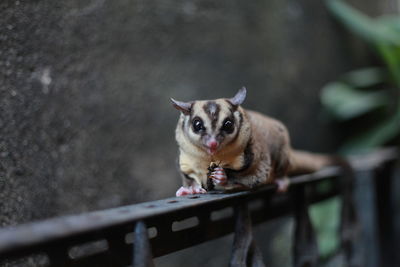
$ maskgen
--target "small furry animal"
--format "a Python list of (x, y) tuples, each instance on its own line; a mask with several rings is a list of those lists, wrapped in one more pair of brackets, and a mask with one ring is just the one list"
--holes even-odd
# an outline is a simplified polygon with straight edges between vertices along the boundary
[(242, 190), (251, 189), (267, 183), (277, 183), (279, 191), (286, 191), (289, 184), (288, 175), (313, 172), (333, 163), (333, 159), (329, 156), (319, 155), (292, 149), (287, 129), (281, 122), (257, 112), (245, 109), (241, 107), (246, 97), (247, 90), (243, 86), (233, 98), (184, 102), (178, 101), (171, 98), (174, 107), (181, 112), (176, 129), (176, 140), (179, 146), (179, 166), (183, 179), (183, 186), (177, 190), (176, 195), (181, 196), (191, 194), (206, 193), (212, 184), (215, 189), (222, 190)]

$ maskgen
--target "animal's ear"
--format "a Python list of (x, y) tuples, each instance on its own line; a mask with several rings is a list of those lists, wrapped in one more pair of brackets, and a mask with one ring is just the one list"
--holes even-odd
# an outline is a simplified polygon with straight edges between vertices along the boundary
[(237, 106), (241, 105), (244, 101), (246, 97), (247, 90), (246, 87), (242, 87), (236, 94), (233, 98), (228, 99), (230, 103), (231, 103), (236, 106)]
[(172, 98), (171, 99), (172, 103), (175, 108), (180, 111), (185, 115), (189, 115), (191, 111), (191, 109), (193, 102), (184, 102), (178, 101)]

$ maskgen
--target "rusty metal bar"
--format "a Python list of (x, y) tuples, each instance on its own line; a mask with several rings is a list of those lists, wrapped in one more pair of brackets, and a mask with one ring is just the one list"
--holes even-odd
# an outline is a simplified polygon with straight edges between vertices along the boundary
[(230, 263), (229, 267), (265, 267), (262, 257), (261, 253), (258, 248), (255, 242), (252, 231), (252, 225), (251, 218), (247, 204), (245, 203), (235, 207), (235, 234)]
[(135, 232), (135, 238), (133, 248), (133, 257), (132, 266), (135, 267), (154, 267), (154, 264), (152, 259), (152, 255), (149, 243), (148, 237), (148, 233), (146, 225), (143, 221), (140, 221), (136, 223), (134, 234)]
[(342, 201), (341, 214), (340, 235), (341, 239), (341, 246), (344, 253), (347, 266), (356, 267), (361, 266), (356, 254), (356, 242), (359, 241), (360, 226), (358, 220), (358, 216), (354, 201), (353, 193), (355, 184), (355, 176), (353, 171), (349, 165), (344, 171), (343, 175), (340, 177), (341, 185), (341, 197)]
[[(48, 256), (51, 266), (61, 266), (65, 264), (69, 266), (107, 266), (107, 262), (112, 262), (114, 266), (126, 266), (132, 263), (132, 251), (136, 241), (132, 230), (138, 221), (142, 221), (150, 229), (154, 229), (155, 235), (150, 237), (150, 242), (153, 256), (157, 257), (211, 240), (233, 232), (235, 227), (233, 214), (217, 219), (213, 218), (214, 214), (241, 204), (248, 204), (253, 224), (255, 224), (293, 212), (293, 208), (288, 194), (275, 194), (276, 189), (275, 185), (269, 185), (255, 191), (226, 194), (210, 193), (210, 194), (171, 198), (78, 215), (62, 217), (6, 228), (0, 229), (0, 261), (24, 257), (39, 253)], [(307, 186), (309, 192), (306, 196), (306, 200), (310, 204), (335, 196), (340, 192), (336, 177), (341, 175), (341, 169), (336, 167), (330, 167), (315, 173), (291, 178), (291, 187)], [(356, 170), (372, 170), (384, 163), (397, 158), (397, 150), (389, 149), (376, 152), (363, 157), (351, 159), (352, 164)], [(92, 242), (106, 244), (105, 248), (90, 254), (73, 257), (70, 252), (75, 247)], [(188, 228), (178, 229), (173, 229), (175, 223), (187, 219), (193, 219), (196, 223)], [(328, 189), (320, 190), (319, 183), (328, 183)], [(262, 204), (252, 209), (252, 203), (257, 201)]]
[(318, 266), (319, 255), (318, 250), (318, 246), (315, 233), (309, 216), (308, 207), (308, 202), (306, 197), (305, 188), (304, 186), (299, 186), (293, 189), (293, 197), (295, 217), (296, 226), (295, 227), (294, 244), (293, 249), (294, 267), (313, 267)]
[(375, 184), (376, 200), (377, 220), (379, 247), (379, 266), (386, 267), (398, 266), (398, 261), (396, 264), (396, 249), (394, 239), (394, 221), (393, 214), (394, 212), (392, 198), (393, 193), (392, 188), (392, 175), (395, 161), (386, 162), (375, 170)]

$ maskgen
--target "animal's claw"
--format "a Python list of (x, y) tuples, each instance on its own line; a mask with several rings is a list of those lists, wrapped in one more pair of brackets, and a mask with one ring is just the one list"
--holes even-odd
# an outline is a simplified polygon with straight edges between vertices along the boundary
[(227, 182), (227, 177), (224, 169), (220, 167), (217, 167), (211, 172), (210, 177), (211, 178), (214, 185), (225, 185)]

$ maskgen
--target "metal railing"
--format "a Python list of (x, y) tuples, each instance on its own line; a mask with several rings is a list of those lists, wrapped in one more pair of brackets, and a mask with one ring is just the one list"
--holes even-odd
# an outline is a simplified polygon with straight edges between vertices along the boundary
[[(341, 225), (342, 249), (349, 265), (357, 265), (353, 261), (353, 244), (357, 227), (355, 210), (352, 201), (352, 189), (350, 184), (340, 179), (343, 169), (336, 167), (329, 167), (315, 173), (291, 178), (290, 192), (283, 194), (276, 194), (276, 185), (269, 185), (254, 191), (226, 194), (214, 193), (171, 198), (78, 215), (61, 217), (7, 228), (0, 229), (0, 263), (27, 257), (36, 257), (41, 266), (153, 266), (153, 257), (157, 257), (187, 248), (235, 232), (230, 266), (264, 266), (261, 255), (253, 239), (251, 226), (266, 221), (289, 214), (294, 214), (296, 224), (293, 254), (295, 266), (317, 266), (319, 258), (315, 234), (308, 213), (308, 205), (339, 195), (343, 198)], [(366, 155), (349, 159), (355, 171), (372, 171), (375, 175), (380, 248), (380, 266), (388, 266), (395, 261), (392, 209), (390, 198), (391, 173), (398, 157), (397, 149), (385, 149)]]

